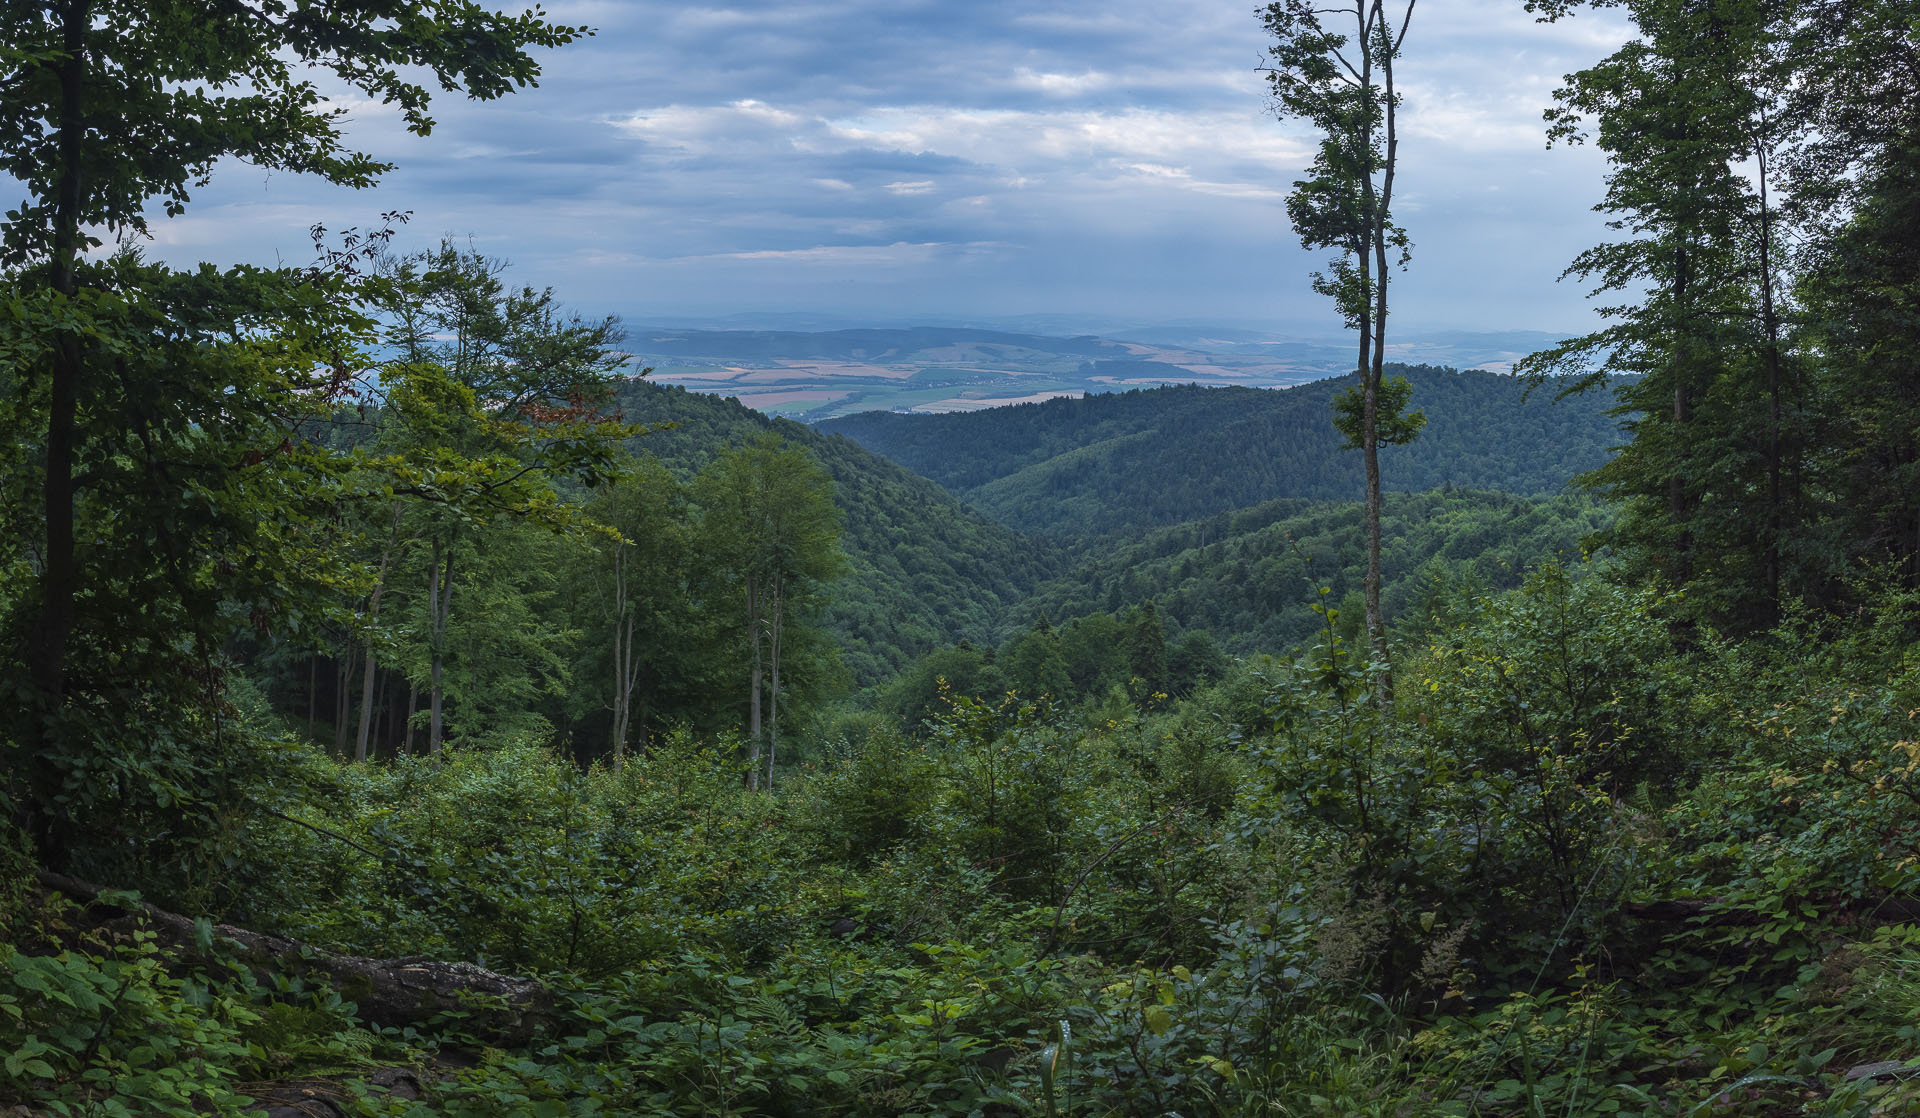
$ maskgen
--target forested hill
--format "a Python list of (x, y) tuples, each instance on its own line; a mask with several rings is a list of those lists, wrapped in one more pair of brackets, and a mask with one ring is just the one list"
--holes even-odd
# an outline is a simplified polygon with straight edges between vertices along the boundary
[[(1207, 631), (1232, 653), (1253, 653), (1294, 647), (1309, 639), (1323, 622), (1312, 607), (1322, 601), (1321, 589), (1355, 621), (1361, 614), (1357, 597), (1365, 567), (1360, 503), (1287, 498), (1144, 533), (1139, 538), (1094, 549), (1068, 572), (1040, 586), (1016, 614), (1022, 622), (1068, 619), (1152, 601), (1176, 629)], [(1440, 490), (1388, 496), (1383, 516), (1386, 615), (1418, 627), (1440, 601), (1517, 586), (1528, 567), (1544, 562), (1579, 560), (1584, 541), (1610, 523), (1610, 510), (1590, 494), (1522, 496), (1490, 491)]]
[[(1094, 533), (1166, 525), (1281, 498), (1350, 499), (1362, 490), (1360, 455), (1343, 449), (1330, 419), (1331, 399), (1348, 381), (1343, 378), (1284, 389), (1167, 387), (944, 415), (865, 413), (820, 424), (942, 484), (993, 518), (1024, 530), (1054, 533)], [(1385, 486), (1392, 491), (1422, 491), (1448, 485), (1523, 494), (1555, 493), (1576, 475), (1600, 466), (1622, 438), (1608, 392), (1557, 400), (1551, 384), (1527, 395), (1525, 383), (1507, 375), (1404, 365), (1396, 370), (1414, 383), (1414, 402), (1430, 420), (1415, 444), (1382, 451)]]
[(672, 422), (676, 426), (635, 439), (631, 449), (658, 457), (671, 471), (689, 477), (719, 453), (770, 429), (811, 452), (833, 479), (843, 523), (847, 570), (828, 594), (825, 620), (858, 684), (883, 680), (928, 650), (960, 638), (994, 640), (1010, 609), (1044, 577), (1058, 573), (1056, 552), (966, 508), (937, 485), (845, 439), (785, 420), (770, 418), (728, 399), (633, 380), (621, 388), (618, 401), (627, 420), (644, 424)]

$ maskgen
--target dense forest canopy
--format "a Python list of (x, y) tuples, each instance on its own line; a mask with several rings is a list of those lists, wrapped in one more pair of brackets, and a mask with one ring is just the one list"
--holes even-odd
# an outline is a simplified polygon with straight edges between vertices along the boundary
[[(816, 431), (643, 380), (611, 319), (583, 316), (471, 249), (409, 245), (400, 215), (318, 240), (313, 266), (167, 268), (131, 248), (229, 158), (367, 187), (388, 168), (354, 151), (312, 81), (342, 81), (428, 133), (430, 86), (491, 100), (537, 78), (537, 55), (585, 31), (460, 0), (339, 5), (52, 0), (0, 6), (0, 167), (27, 193), (0, 242), (0, 1106), (29, 1115), (243, 1115), (283, 1104), (338, 1114), (1889, 1115), (1915, 1111), (1920, 905), (1920, 421), (1913, 308), (1920, 299), (1920, 19), (1892, 0), (1624, 0), (1630, 40), (1566, 81), (1546, 124), (1553, 142), (1592, 142), (1608, 160), (1595, 192), (1616, 236), (1570, 264), (1596, 288), (1606, 325), (1527, 361), (1521, 377), (1373, 366), (1383, 502), (1357, 502), (1352, 395), (1336, 383), (1272, 393), (1170, 388), (949, 417), (862, 416)], [(1282, 3), (1261, 15), (1281, 55), (1332, 89), (1343, 32)], [(1383, 168), (1330, 142), (1301, 188), (1329, 206)], [(1323, 122), (1369, 135), (1382, 102)]]

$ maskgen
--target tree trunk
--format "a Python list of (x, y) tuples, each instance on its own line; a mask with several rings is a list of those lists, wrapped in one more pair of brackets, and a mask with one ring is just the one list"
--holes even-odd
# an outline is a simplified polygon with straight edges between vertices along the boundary
[(400, 746), (401, 753), (412, 754), (414, 746), (414, 726), (412, 719), (417, 709), (418, 689), (417, 681), (410, 678), (403, 727), (403, 736)]
[(777, 758), (777, 732), (781, 687), (780, 676), (784, 622), (784, 585), (777, 579), (770, 595), (769, 643), (770, 681), (767, 765), (767, 788), (771, 792), (774, 786), (774, 775)]
[[(42, 709), (37, 720), (41, 749), (33, 767), (36, 796), (28, 806), (29, 825), (42, 851), (61, 849), (54, 813), (45, 809), (53, 803), (63, 776), (55, 761), (64, 748), (60, 711), (66, 698), (69, 650), (83, 558), (77, 550), (75, 528), (76, 486), (74, 467), (83, 358), (78, 333), (68, 328), (60, 333), (51, 364), (42, 497), (46, 527), (39, 582), (40, 602), (26, 634), (26, 667)], [(82, 240), (80, 225), (83, 202), (82, 162), (85, 148), (85, 34), (91, 22), (90, 0), (69, 0), (60, 7), (63, 43), (68, 56), (55, 67), (61, 91), (58, 150), (60, 177), (55, 194), (52, 287), (69, 301), (78, 294), (77, 269)]]
[[(259, 972), (300, 974), (331, 985), (355, 1002), (359, 1018), (377, 1025), (396, 1028), (422, 1025), (441, 1013), (466, 1007), (461, 1026), (490, 1041), (511, 1045), (527, 1042), (537, 1024), (551, 1015), (552, 993), (533, 980), (495, 974), (471, 963), (429, 961), (415, 958), (381, 959), (327, 954), (302, 943), (222, 924), (212, 928), (216, 938), (230, 941), (229, 950), (208, 954), (199, 945), (195, 920), (142, 903), (134, 916), (119, 916), (120, 906), (95, 905), (87, 912), (105, 926), (116, 927), (129, 920), (142, 921), (156, 933), (158, 942), (195, 964), (214, 965), (229, 957)], [(41, 884), (83, 903), (92, 902), (102, 890), (96, 885), (44, 871), (38, 876)]]
[(346, 749), (350, 706), (350, 685), (360, 646), (348, 635), (348, 640), (336, 668), (334, 703), (334, 752), (343, 755)]
[(1768, 508), (1763, 560), (1764, 598), (1761, 628), (1772, 628), (1779, 618), (1782, 596), (1782, 565), (1781, 542), (1785, 534), (1785, 501), (1782, 446), (1783, 394), (1779, 322), (1773, 294), (1772, 253), (1772, 219), (1768, 196), (1769, 154), (1764, 140), (1765, 118), (1763, 111), (1761, 122), (1762, 135), (1755, 144), (1760, 211), (1760, 268), (1762, 315), (1766, 338), (1766, 360), (1769, 409), (1767, 462), (1768, 466)]
[[(1366, 448), (1366, 517), (1368, 524), (1367, 622), (1374, 658), (1385, 664), (1389, 657), (1387, 634), (1380, 598), (1383, 580), (1382, 547), (1383, 500), (1378, 455), (1378, 399), (1383, 382), (1390, 271), (1388, 248), (1392, 196), (1397, 167), (1397, 112), (1394, 70), (1395, 45), (1383, 52), (1379, 62), (1385, 94), (1384, 113), (1386, 140), (1382, 184), (1371, 227), (1376, 269), (1372, 323), (1374, 335), (1369, 393), (1365, 401)], [(1390, 676), (1381, 676), (1381, 685), (1390, 697)], [(1410, 22), (1412, 7), (1411, 1), (1406, 14)], [(1383, 10), (1377, 16), (1384, 21)]]
[[(1671, 565), (1675, 585), (1683, 587), (1691, 580), (1691, 534), (1687, 524), (1690, 518), (1690, 501), (1686, 493), (1687, 478), (1676, 464), (1675, 472), (1668, 482), (1668, 513), (1676, 525), (1675, 552)], [(1688, 362), (1680, 344), (1676, 341), (1673, 373), (1675, 381), (1672, 418), (1676, 433), (1676, 444), (1684, 445), (1686, 436), (1682, 433), (1692, 420)], [(1686, 320), (1690, 275), (1690, 257), (1683, 238), (1676, 254), (1673, 288), (1676, 316), (1682, 323)]]
[[(29, 637), (30, 673), (51, 714), (64, 700), (67, 652), (74, 620), (74, 601), (79, 581), (75, 531), (75, 481), (73, 473), (80, 382), (83, 363), (78, 335), (65, 329), (56, 345), (51, 372), (43, 499), (46, 528), (45, 551), (40, 572), (41, 603)], [(58, 148), (61, 172), (55, 198), (52, 286), (69, 301), (77, 295), (77, 270), (81, 244), (80, 219), (83, 197), (81, 170), (85, 139), (84, 93), (86, 57), (85, 34), (90, 22), (89, 0), (70, 0), (61, 6), (63, 45), (69, 56), (56, 66), (61, 92)], [(47, 733), (57, 734), (49, 718)]]
[(627, 591), (626, 548), (625, 544), (615, 544), (614, 556), (613, 692), (613, 719), (611, 737), (614, 771), (623, 771), (631, 708), (631, 697), (634, 684), (632, 647), (634, 623)]
[(759, 769), (762, 752), (762, 647), (759, 588), (755, 579), (749, 575), (747, 592), (748, 600), (747, 618), (750, 646), (749, 759), (748, 783), (750, 790), (757, 791), (759, 786)]
[(358, 762), (367, 761), (372, 722), (373, 698), (376, 673), (376, 649), (373, 628), (376, 623), (391, 558), (398, 541), (401, 519), (401, 507), (397, 502), (393, 508), (391, 533), (382, 554), (374, 588), (371, 592), (367, 618), (368, 631), (361, 688), (360, 712), (354, 758)]
[[(360, 762), (367, 761), (372, 719), (374, 687), (377, 673), (377, 656), (371, 637), (365, 649), (362, 673), (360, 707), (353, 760)], [(373, 621), (373, 611), (377, 611), (378, 597), (377, 590), (369, 613), (369, 622)]]
[(447, 626), (450, 613), (454, 560), (452, 545), (435, 540), (430, 577), (430, 592), (431, 646), (428, 751), (429, 756), (437, 755), (443, 743), (444, 731), (444, 666)]

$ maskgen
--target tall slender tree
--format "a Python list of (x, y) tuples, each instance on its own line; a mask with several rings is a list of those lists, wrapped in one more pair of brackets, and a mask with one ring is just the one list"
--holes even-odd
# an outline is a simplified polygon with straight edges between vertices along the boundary
[(701, 511), (702, 546), (717, 593), (730, 601), (747, 677), (747, 727), (750, 787), (758, 788), (763, 770), (770, 784), (776, 757), (783, 657), (790, 619), (806, 606), (811, 590), (840, 571), (839, 514), (833, 503), (832, 481), (804, 449), (785, 444), (777, 435), (768, 434), (745, 446), (721, 454), (696, 480), (694, 494)]
[(1395, 8), (1383, 0), (1345, 0), (1323, 8), (1317, 0), (1277, 0), (1264, 9), (1263, 22), (1274, 40), (1267, 69), (1274, 112), (1283, 120), (1304, 120), (1321, 136), (1315, 159), (1288, 199), (1288, 214), (1304, 246), (1337, 253), (1326, 271), (1314, 274), (1314, 290), (1331, 297), (1348, 328), (1358, 332), (1356, 384), (1336, 401), (1336, 425), (1364, 458), (1364, 511), (1368, 564), (1364, 587), (1366, 622), (1375, 658), (1388, 658), (1387, 631), (1380, 604), (1382, 494), (1378, 448), (1412, 441), (1425, 419), (1421, 413), (1404, 411), (1412, 392), (1407, 380), (1384, 375), (1390, 274), (1409, 259), (1410, 241), (1391, 213), (1398, 168), (1398, 111), (1401, 99), (1394, 71), (1410, 26), (1416, 0)]
[(599, 541), (596, 549), (584, 556), (576, 596), (587, 599), (577, 606), (585, 636), (577, 692), (609, 714), (608, 745), (616, 771), (622, 767), (630, 746), (644, 752), (656, 708), (669, 691), (686, 685), (703, 639), (688, 585), (692, 565), (685, 489), (655, 459), (643, 458), (627, 473), (602, 488), (589, 505), (590, 514), (619, 534), (617, 539)]

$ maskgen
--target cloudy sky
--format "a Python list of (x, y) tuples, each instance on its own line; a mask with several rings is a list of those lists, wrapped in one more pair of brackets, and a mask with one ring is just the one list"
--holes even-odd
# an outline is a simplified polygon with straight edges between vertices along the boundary
[[(1286, 223), (1283, 197), (1309, 157), (1310, 137), (1268, 114), (1260, 74), (1265, 38), (1250, 0), (794, 0), (717, 6), (631, 0), (550, 3), (553, 19), (596, 26), (596, 37), (545, 57), (541, 87), (488, 105), (441, 100), (431, 138), (410, 138), (380, 105), (351, 101), (353, 140), (400, 165), (377, 191), (351, 192), (243, 166), (224, 167), (184, 218), (156, 226), (156, 253), (172, 261), (307, 261), (309, 224), (365, 225), (383, 210), (413, 210), (408, 245), (453, 235), (514, 263), (518, 279), (552, 287), (572, 306), (647, 321), (803, 313), (855, 322), (1003, 320), (1025, 315), (1075, 316), (1112, 325), (1201, 320), (1305, 334), (1338, 329), (1329, 307), (1306, 286), (1319, 257), (1301, 250)], [(1591, 321), (1579, 284), (1555, 280), (1573, 253), (1599, 239), (1600, 162), (1590, 149), (1546, 149), (1539, 117), (1561, 75), (1603, 57), (1620, 38), (1617, 25), (1588, 14), (1556, 26), (1536, 24), (1517, 0), (1421, 0), (1401, 71), (1406, 100), (1399, 215), (1416, 242), (1412, 267), (1396, 287), (1397, 322), (1411, 329), (1578, 331)]]

